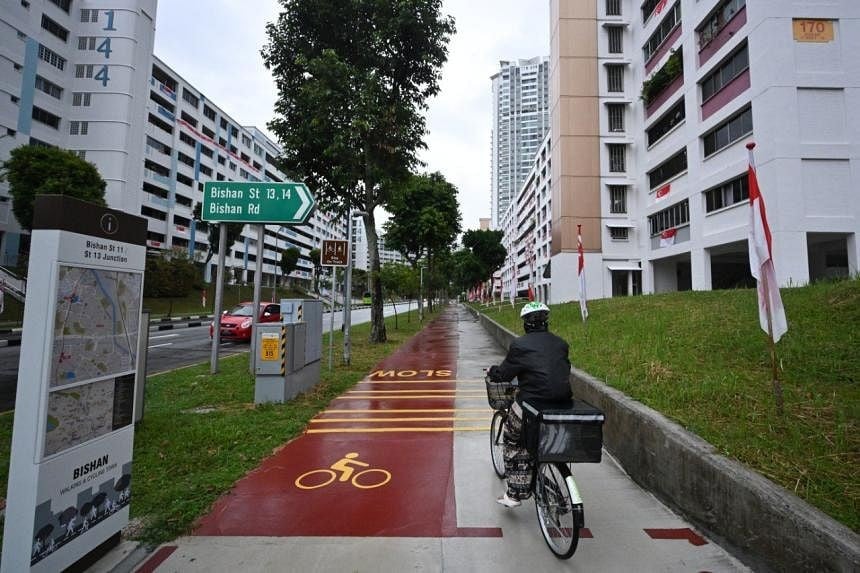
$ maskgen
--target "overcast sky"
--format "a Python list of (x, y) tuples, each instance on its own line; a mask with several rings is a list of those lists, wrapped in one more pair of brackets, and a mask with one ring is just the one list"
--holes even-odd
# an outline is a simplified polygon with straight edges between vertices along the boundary
[[(443, 11), (455, 17), (457, 30), (449, 45), (449, 59), (444, 68), (440, 94), (429, 103), (427, 150), (421, 154), (429, 171), (439, 171), (458, 188), (464, 229), (478, 228), (479, 217), (489, 217), (491, 98), (490, 76), (498, 71), (498, 61), (549, 55), (549, 0), (445, 0)], [(272, 78), (261, 62), (260, 48), (266, 41), (265, 24), (276, 19), (281, 5), (275, 0), (162, 0), (158, 4), (155, 47), (156, 55), (242, 125), (254, 125), (268, 133), (266, 123), (271, 119), (276, 93)]]

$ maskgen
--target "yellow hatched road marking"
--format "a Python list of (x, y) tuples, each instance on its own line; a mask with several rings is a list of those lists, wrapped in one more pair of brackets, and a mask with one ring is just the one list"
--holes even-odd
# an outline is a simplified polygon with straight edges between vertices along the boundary
[(455, 432), (478, 431), (484, 432), (489, 431), (489, 426), (481, 427), (423, 427), (411, 428), (407, 427), (395, 428), (332, 428), (310, 429), (305, 432), (308, 434), (323, 433), (380, 433), (403, 432)]
[(387, 409), (383, 410), (377, 409), (328, 409), (322, 413), (387, 413), (391, 412), (406, 413), (420, 413), (443, 412), (491, 412), (493, 409), (488, 408), (463, 408), (455, 409), (447, 408), (425, 409)]
[(309, 421), (312, 423), (328, 423), (351, 422), (369, 422), (373, 423), (380, 422), (406, 422), (429, 421), (481, 421), (486, 422), (486, 417), (460, 417), (454, 416), (452, 417), (440, 417), (386, 418), (316, 418)]
[(485, 394), (472, 396), (468, 395), (456, 395), (450, 394), (448, 395), (421, 395), (417, 396), (413, 395), (405, 396), (389, 396), (361, 395), (341, 396), (334, 398), (337, 400), (359, 400), (363, 399), (380, 400), (389, 400), (393, 399), (400, 400), (418, 399), (447, 398), (486, 398)]
[(438, 390), (428, 389), (416, 389), (412, 390), (351, 390), (346, 393), (351, 394), (403, 394), (426, 393), (451, 393), (457, 391), (453, 389), (442, 389)]

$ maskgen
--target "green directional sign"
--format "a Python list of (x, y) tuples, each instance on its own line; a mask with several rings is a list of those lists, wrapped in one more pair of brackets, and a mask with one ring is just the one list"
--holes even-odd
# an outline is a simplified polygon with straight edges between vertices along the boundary
[(204, 221), (227, 222), (298, 224), (306, 222), (315, 204), (314, 198), (305, 184), (292, 182), (283, 183), (214, 181), (205, 183), (201, 216)]

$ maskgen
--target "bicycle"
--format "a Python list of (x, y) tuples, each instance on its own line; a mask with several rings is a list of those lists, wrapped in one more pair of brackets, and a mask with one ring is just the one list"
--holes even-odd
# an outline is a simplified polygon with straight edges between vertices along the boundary
[[(568, 463), (557, 461), (545, 461), (537, 454), (535, 465), (535, 471), (531, 483), (539, 525), (545, 542), (554, 555), (560, 559), (569, 559), (577, 549), (581, 529), (584, 525), (583, 503)], [(505, 478), (503, 433), (505, 424), (517, 391), (517, 385), (512, 382), (494, 383), (487, 374), (485, 378), (489, 405), (494, 411), (490, 429), (490, 449), (493, 468), (499, 478)]]

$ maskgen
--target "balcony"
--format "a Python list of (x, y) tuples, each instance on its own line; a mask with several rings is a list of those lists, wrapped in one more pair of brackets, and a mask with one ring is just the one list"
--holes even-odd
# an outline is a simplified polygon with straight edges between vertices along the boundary
[(641, 97), (645, 104), (645, 117), (649, 117), (664, 103), (672, 97), (684, 83), (683, 68), (683, 54), (681, 48), (670, 55), (662, 67), (643, 83)]
[(150, 79), (150, 84), (158, 89), (158, 91), (174, 101), (176, 101), (176, 96), (175, 91), (165, 84), (157, 80), (153, 76)]

